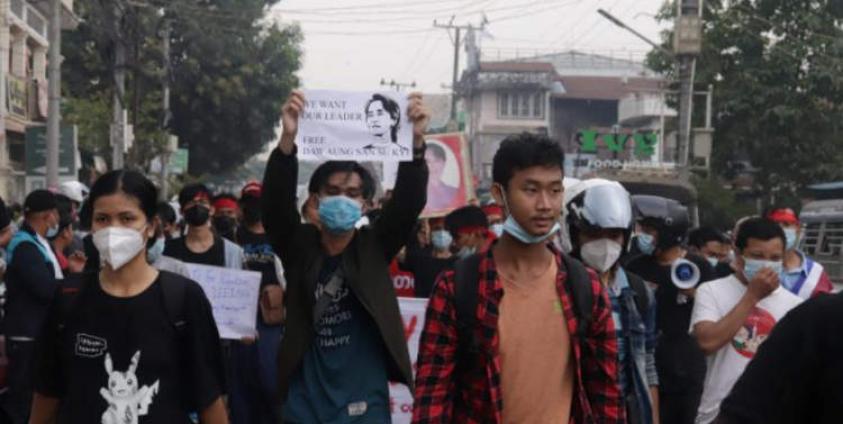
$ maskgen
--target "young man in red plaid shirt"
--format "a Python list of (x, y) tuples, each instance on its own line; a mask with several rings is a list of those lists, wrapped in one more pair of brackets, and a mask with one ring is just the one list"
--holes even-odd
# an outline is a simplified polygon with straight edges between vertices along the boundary
[[(546, 241), (559, 230), (558, 220), (563, 206), (563, 153), (560, 146), (546, 137), (524, 133), (504, 140), (494, 158), (492, 193), (507, 215), (503, 236), (491, 249), (474, 258), (477, 268), (474, 272), (461, 271), (460, 283), (477, 286), (469, 291), (476, 298), (468, 309), (474, 316), (465, 313), (464, 286), (457, 287), (455, 272), (445, 272), (438, 281), (431, 296), (419, 349), (413, 423), (619, 423), (625, 420), (618, 386), (617, 343), (607, 294), (595, 275), (552, 248)], [(577, 313), (582, 307), (583, 292), (590, 298), (588, 310)], [(469, 316), (470, 328), (465, 328), (465, 316)]]

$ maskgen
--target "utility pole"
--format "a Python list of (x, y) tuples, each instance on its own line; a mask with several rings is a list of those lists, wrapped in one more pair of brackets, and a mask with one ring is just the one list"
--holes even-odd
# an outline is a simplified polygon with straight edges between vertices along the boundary
[(170, 105), (170, 85), (172, 65), (170, 55), (171, 22), (166, 17), (165, 12), (162, 8), (158, 14), (164, 18), (162, 35), (163, 39), (163, 61), (164, 65), (163, 92), (163, 117), (161, 126), (165, 137), (165, 142), (164, 151), (161, 157), (161, 189), (159, 194), (161, 201), (166, 201), (168, 197), (169, 187), (169, 164), (171, 155), (173, 152), (173, 144), (169, 135), (169, 128), (171, 116)]
[(694, 84), (696, 68), (696, 61), (702, 50), (702, 22), (703, 0), (678, 0), (677, 5), (677, 18), (674, 33), (674, 51), (677, 59), (680, 88), (678, 113), (679, 117), (679, 139), (677, 145), (675, 161), (680, 166), (681, 178), (686, 181), (690, 172), (692, 147), (691, 140), (694, 93)]
[(647, 38), (604, 10), (597, 10), (600, 14), (618, 26), (630, 32), (649, 44), (677, 61), (680, 87), (678, 115), (679, 127), (677, 144), (674, 159), (679, 171), (681, 180), (687, 182), (690, 175), (692, 145), (691, 144), (692, 122), (696, 61), (702, 50), (702, 22), (703, 0), (677, 0), (677, 18), (674, 33), (674, 42), (673, 51), (668, 50)]
[[(6, 99), (7, 94), (6, 89), (6, 76), (9, 70), (9, 44), (10, 40), (9, 21), (8, 17), (9, 11), (9, 0), (0, 0), (0, 99)], [(0, 101), (0, 196), (9, 201), (12, 193), (11, 186), (8, 152), (9, 148), (7, 142), (5, 121), (7, 113), (7, 106), (5, 101)]]
[[(472, 25), (454, 25), (454, 17), (452, 17), (448, 24), (440, 24), (434, 19), (433, 27), (446, 29), (450, 36), (450, 30), (454, 28), (455, 34), (453, 39), (454, 45), (453, 77), (452, 80), (452, 93), (450, 118), (448, 126), (453, 130), (457, 130), (457, 113), (456, 108), (458, 95), (459, 63), (459, 52), (461, 44), (461, 31), (465, 30), (469, 31), (475, 29)], [(484, 16), (483, 20), (478, 29), (483, 30), (488, 22)]]
[(50, 0), (49, 34), (48, 65), (48, 106), (46, 150), (46, 185), (50, 188), (58, 188), (59, 180), (59, 159), (60, 125), (61, 117), (60, 113), (61, 93), (61, 0)]
[(126, 47), (121, 33), (122, 19), (123, 13), (120, 1), (115, 0), (113, 5), (114, 9), (114, 20), (113, 37), (115, 52), (113, 73), (114, 81), (113, 108), (113, 119), (111, 129), (111, 143), (113, 150), (112, 165), (112, 169), (122, 169), (125, 165), (124, 159), (126, 138), (126, 119), (124, 103), (125, 99), (125, 78), (126, 56)]

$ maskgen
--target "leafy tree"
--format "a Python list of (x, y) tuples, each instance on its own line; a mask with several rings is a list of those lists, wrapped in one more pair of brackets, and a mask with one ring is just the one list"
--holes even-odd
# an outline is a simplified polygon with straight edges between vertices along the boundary
[(120, 36), (127, 49), (125, 105), (135, 132), (135, 145), (127, 158), (128, 166), (145, 167), (163, 148), (162, 81), (168, 77), (163, 67), (162, 29), (168, 22), (171, 27), (171, 118), (169, 130), (180, 138), (181, 146), (191, 149), (190, 174), (197, 175), (220, 172), (235, 168), (246, 161), (272, 139), (283, 99), (299, 83), (294, 73), (300, 68), (300, 46), (302, 35), (298, 27), (279, 28), (264, 21), (264, 11), (278, 0), (149, 0), (145, 3), (110, 0), (83, 0), (77, 2), (77, 11), (83, 18), (83, 24), (65, 37), (63, 76), (68, 100), (65, 107), (68, 120), (80, 124), (82, 138), (88, 146), (110, 158), (108, 140), (114, 84), (112, 75), (116, 33), (114, 29), (115, 3), (121, 9)]
[[(839, 24), (843, 16), (843, 3), (833, 0), (735, 0), (728, 2), (708, 0), (705, 8), (704, 51), (698, 62), (696, 82), (700, 87), (713, 83), (715, 90), (715, 135), (713, 169), (717, 174), (726, 175), (730, 161), (747, 157), (758, 170), (755, 182), (766, 203), (775, 202), (777, 197), (792, 198), (799, 189), (812, 182), (842, 178), (843, 153), (839, 150), (841, 131), (839, 123), (843, 117), (843, 33)], [(654, 49), (649, 58), (650, 67), (670, 74), (674, 73), (672, 60)], [(667, 5), (659, 18), (672, 20), (673, 8)], [(666, 32), (662, 38), (669, 48), (672, 33)]]

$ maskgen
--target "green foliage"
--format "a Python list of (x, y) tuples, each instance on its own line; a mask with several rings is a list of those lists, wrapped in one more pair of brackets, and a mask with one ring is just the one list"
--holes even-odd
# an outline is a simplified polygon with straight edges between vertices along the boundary
[[(757, 188), (770, 197), (791, 197), (806, 184), (843, 177), (843, 157), (839, 148), (841, 134), (839, 123), (843, 117), (843, 33), (840, 26), (843, 10), (840, 1), (736, 0), (728, 3), (708, 0), (705, 9), (704, 51), (697, 65), (697, 87), (713, 84), (715, 88), (715, 119), (714, 172), (725, 176), (730, 161), (748, 158), (759, 171), (755, 177)], [(674, 75), (672, 60), (654, 49), (647, 61), (652, 68)], [(671, 7), (665, 7), (660, 19), (671, 19), (674, 13)], [(668, 47), (672, 34), (667, 31), (662, 37)]]
[(697, 191), (697, 199), (700, 216), (700, 222), (702, 226), (712, 226), (724, 230), (729, 230), (739, 218), (758, 213), (754, 202), (739, 199), (734, 192), (724, 188), (723, 182), (717, 179), (695, 178), (692, 182)]
[[(145, 2), (128, 2), (116, 1), (124, 14), (120, 24), (120, 39), (127, 48), (126, 91), (122, 101), (129, 111), (129, 121), (134, 126), (135, 144), (127, 158), (128, 165), (143, 168), (162, 150), (165, 137), (162, 97), (164, 77), (171, 80), (171, 118), (168, 130), (178, 136), (182, 146), (190, 149), (190, 173), (196, 175), (220, 172), (236, 168), (262, 149), (273, 138), (281, 104), (291, 89), (299, 84), (295, 74), (300, 67), (302, 33), (296, 26), (280, 29), (263, 21), (264, 11), (278, 0), (149, 0)], [(80, 125), (82, 144), (99, 153), (109, 152), (108, 131), (112, 117), (111, 104), (114, 91), (113, 68), (115, 45), (115, 0), (77, 0), (77, 10), (84, 20), (77, 30), (66, 34), (63, 52), (66, 57), (63, 68), (64, 89), (69, 99), (64, 107), (67, 119)], [(162, 47), (162, 30), (167, 22), (171, 28), (171, 75), (166, 74)]]

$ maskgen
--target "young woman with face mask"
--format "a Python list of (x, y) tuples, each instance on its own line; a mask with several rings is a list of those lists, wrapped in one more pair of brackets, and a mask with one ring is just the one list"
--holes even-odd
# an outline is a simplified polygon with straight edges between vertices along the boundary
[(54, 300), (45, 326), (37, 341), (35, 367), (35, 387), (31, 423), (144, 422), (190, 423), (190, 413), (198, 412), (201, 423), (228, 423), (223, 399), (223, 371), (218, 332), (212, 316), (210, 304), (198, 284), (175, 274), (157, 270), (148, 263), (147, 247), (155, 242), (156, 188), (141, 174), (131, 171), (113, 171), (101, 177), (92, 188), (89, 201), (92, 212), (92, 234), (102, 265), (99, 273), (90, 273), (66, 280)]

